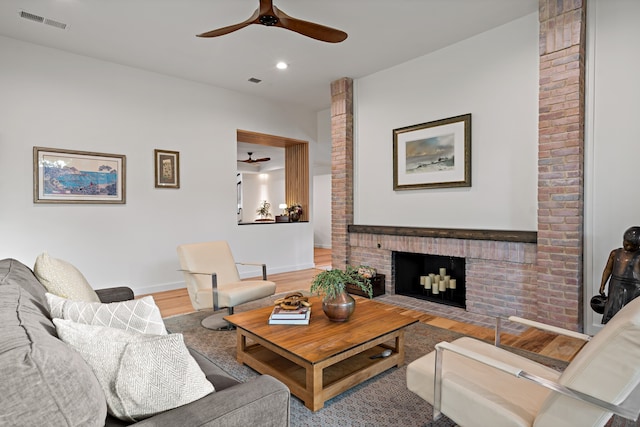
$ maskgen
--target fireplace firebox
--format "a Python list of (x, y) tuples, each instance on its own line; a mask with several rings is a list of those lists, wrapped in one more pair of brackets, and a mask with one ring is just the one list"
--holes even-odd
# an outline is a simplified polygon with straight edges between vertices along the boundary
[(395, 294), (408, 296), (457, 307), (466, 308), (465, 287), (465, 258), (458, 257), (400, 252), (393, 252), (392, 257), (395, 282)]

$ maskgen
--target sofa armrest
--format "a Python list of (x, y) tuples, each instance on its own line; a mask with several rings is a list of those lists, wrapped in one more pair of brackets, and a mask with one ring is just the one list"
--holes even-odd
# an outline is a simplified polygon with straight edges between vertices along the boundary
[(125, 301), (134, 299), (134, 293), (132, 289), (128, 287), (123, 286), (121, 287), (117, 287), (98, 289), (95, 290), (99, 298), (102, 303), (107, 303)]
[(214, 392), (194, 402), (157, 415), (135, 424), (137, 426), (172, 427), (180, 425), (193, 425), (211, 427), (278, 427), (289, 426), (290, 414), (290, 392), (286, 385), (269, 375), (262, 375), (254, 379), (223, 390)]

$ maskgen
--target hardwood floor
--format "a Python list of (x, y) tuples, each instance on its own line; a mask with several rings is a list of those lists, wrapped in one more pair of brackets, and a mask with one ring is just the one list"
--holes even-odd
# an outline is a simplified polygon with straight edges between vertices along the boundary
[(316, 268), (324, 269), (331, 266), (331, 249), (319, 248), (314, 248), (314, 261)]
[[(503, 344), (520, 348), (565, 361), (570, 361), (583, 345), (581, 341), (544, 332), (534, 329), (529, 329), (518, 335), (503, 333), (501, 339)], [(276, 293), (304, 290), (308, 291), (313, 277), (321, 271), (331, 265), (331, 249), (316, 248), (314, 252), (316, 268), (305, 270), (269, 275), (268, 279), (276, 282)], [(474, 325), (428, 314), (424, 312), (393, 306), (392, 310), (398, 313), (418, 319), (422, 322), (430, 325), (451, 330), (481, 339), (492, 341), (494, 336), (494, 329)], [(152, 294), (160, 310), (163, 317), (194, 312), (186, 288), (173, 290)]]

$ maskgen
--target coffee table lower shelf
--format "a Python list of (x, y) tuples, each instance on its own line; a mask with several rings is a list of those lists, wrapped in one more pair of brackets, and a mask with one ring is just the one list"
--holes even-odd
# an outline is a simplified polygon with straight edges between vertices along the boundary
[[(293, 395), (301, 399), (310, 410), (315, 411), (321, 409), (326, 401), (355, 386), (395, 366), (400, 367), (404, 362), (404, 329), (396, 330), (367, 343), (361, 344), (353, 348), (318, 362), (312, 363), (271, 344), (245, 330), (238, 329), (237, 361), (250, 367), (262, 374), (268, 374), (278, 379), (287, 385)], [(392, 354), (385, 358), (370, 359), (370, 356), (379, 354), (386, 349), (392, 349)]]

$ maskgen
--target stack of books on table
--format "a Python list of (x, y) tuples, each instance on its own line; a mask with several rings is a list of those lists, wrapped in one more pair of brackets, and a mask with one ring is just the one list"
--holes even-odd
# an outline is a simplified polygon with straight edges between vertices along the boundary
[(304, 325), (308, 325), (310, 317), (311, 307), (302, 306), (296, 309), (292, 310), (283, 309), (281, 306), (275, 306), (269, 318), (269, 324), (281, 324)]

